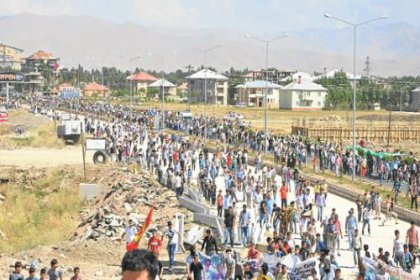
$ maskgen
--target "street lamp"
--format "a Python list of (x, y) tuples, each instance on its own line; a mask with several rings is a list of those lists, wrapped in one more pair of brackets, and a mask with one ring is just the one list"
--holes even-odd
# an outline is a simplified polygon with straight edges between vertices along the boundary
[(137, 60), (138, 59), (142, 57), (138, 55), (139, 56), (135, 56), (129, 59), (130, 65), (130, 69), (129, 69), (131, 74), (130, 79), (130, 107), (132, 111), (132, 106), (133, 106), (132, 102), (133, 97), (132, 90), (132, 80), (133, 76), (132, 65), (133, 61)]
[(353, 164), (352, 173), (352, 179), (354, 182), (356, 173), (355, 168), (356, 164), (355, 149), (355, 126), (356, 118), (355, 120), (356, 102), (356, 39), (357, 27), (376, 21), (388, 18), (386, 15), (382, 16), (368, 20), (357, 23), (353, 23), (343, 19), (334, 16), (330, 14), (326, 13), (324, 17), (338, 21), (353, 27), (353, 105), (352, 120), (353, 118), (352, 127), (352, 160)]
[(192, 48), (193, 49), (202, 53), (203, 53), (204, 57), (204, 83), (205, 99), (204, 112), (205, 120), (204, 137), (204, 141), (206, 141), (207, 137), (207, 92), (207, 53), (212, 51), (216, 49), (221, 47), (221, 45), (216, 45), (212, 47), (206, 49)]
[[(162, 114), (162, 131), (164, 130), (165, 122), (164, 102), (165, 89), (164, 82), (164, 57), (167, 56), (174, 55), (178, 54), (175, 52), (171, 52), (173, 53), (168, 53), (164, 54), (156, 55), (160, 60), (161, 64), (161, 84), (160, 82), (162, 92), (161, 96), (162, 100), (162, 110), (161, 108)], [(154, 55), (150, 53), (147, 55), (152, 56)]]
[(264, 122), (265, 132), (264, 131), (265, 137), (265, 155), (269, 154), (268, 153), (268, 145), (267, 141), (268, 137), (268, 128), (267, 124), (268, 120), (268, 72), (268, 50), (269, 44), (280, 39), (288, 37), (289, 36), (287, 33), (272, 39), (268, 40), (259, 38), (254, 36), (250, 34), (246, 34), (245, 37), (251, 39), (265, 43), (266, 50), (266, 54), (265, 63), (266, 73), (265, 77), (266, 87), (264, 99), (265, 114), (264, 118)]

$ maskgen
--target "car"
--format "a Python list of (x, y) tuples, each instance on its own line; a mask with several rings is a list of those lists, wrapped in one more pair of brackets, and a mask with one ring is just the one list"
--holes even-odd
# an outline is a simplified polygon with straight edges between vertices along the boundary
[(245, 102), (239, 102), (236, 106), (236, 107), (241, 108), (246, 108), (247, 106)]

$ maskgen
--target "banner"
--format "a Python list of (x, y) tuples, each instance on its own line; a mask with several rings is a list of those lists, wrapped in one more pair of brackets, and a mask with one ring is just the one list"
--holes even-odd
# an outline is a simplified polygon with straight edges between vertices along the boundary
[(271, 254), (264, 254), (263, 258), (261, 263), (268, 263), (269, 271), (274, 274), (276, 269), (276, 267), (279, 262), (287, 267), (289, 275), (291, 280), (303, 279), (307, 279), (311, 274), (311, 269), (315, 269), (319, 275), (319, 260), (316, 258), (312, 258), (304, 261), (300, 261), (299, 257), (294, 255), (287, 255), (282, 258), (276, 256)]
[(311, 276), (311, 272), (314, 268), (317, 272), (317, 276), (319, 273), (319, 260), (315, 258), (312, 258), (307, 260), (297, 263), (294, 268), (289, 271), (289, 274), (290, 280), (307, 279)]
[[(370, 277), (369, 279), (378, 280), (386, 279), (393, 280), (414, 280), (419, 278), (407, 272), (400, 268), (388, 265), (384, 262), (380, 260), (376, 261), (370, 258), (364, 257), (363, 262), (367, 268), (366, 275)], [(385, 276), (388, 274), (389, 278)], [(381, 265), (382, 269), (379, 268)]]
[[(223, 254), (215, 254), (211, 257), (199, 252), (199, 259), (201, 264), (203, 265), (205, 274), (206, 276), (206, 280), (224, 280), (226, 275), (225, 258)], [(192, 258), (190, 261), (187, 256), (187, 263), (188, 265), (192, 262)]]

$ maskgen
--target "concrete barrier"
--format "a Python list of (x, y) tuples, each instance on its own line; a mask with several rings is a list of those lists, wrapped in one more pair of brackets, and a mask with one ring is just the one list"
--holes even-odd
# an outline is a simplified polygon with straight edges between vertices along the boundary
[(193, 188), (189, 188), (188, 191), (188, 196), (193, 200), (197, 202), (201, 202), (202, 200), (202, 195), (201, 193), (197, 191), (192, 189)]
[(195, 213), (209, 214), (209, 208), (200, 203), (195, 201), (188, 197), (182, 196), (181, 196), (178, 198), (181, 205), (186, 208), (194, 212)]
[(221, 241), (225, 240), (224, 239), (224, 233), (223, 229), (221, 225), (222, 224), (220, 218), (207, 214), (198, 213), (194, 213), (193, 221), (197, 223), (204, 224), (208, 226), (216, 229)]

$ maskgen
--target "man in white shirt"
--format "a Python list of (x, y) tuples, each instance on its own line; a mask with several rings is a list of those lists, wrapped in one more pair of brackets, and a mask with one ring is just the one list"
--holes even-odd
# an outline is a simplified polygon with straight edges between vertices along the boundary
[(393, 257), (396, 265), (398, 265), (399, 264), (403, 269), (404, 267), (404, 252), (403, 250), (404, 242), (401, 238), (400, 240), (400, 234), (399, 230), (395, 230), (394, 235), (395, 233), (395, 238), (393, 241)]
[(175, 252), (176, 246), (178, 243), (179, 237), (179, 233), (174, 229), (171, 221), (167, 222), (168, 227), (165, 231), (163, 236), (162, 237), (162, 241), (165, 235), (168, 239), (167, 249), (169, 257), (169, 266), (168, 270), (171, 271), (174, 264)]

